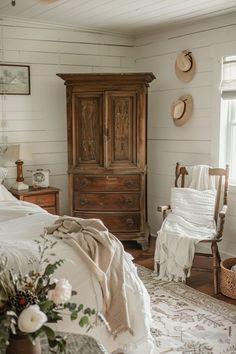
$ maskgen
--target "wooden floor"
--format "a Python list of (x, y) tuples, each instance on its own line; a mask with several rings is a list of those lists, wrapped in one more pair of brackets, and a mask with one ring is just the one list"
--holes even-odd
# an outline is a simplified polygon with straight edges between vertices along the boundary
[[(236, 305), (236, 300), (226, 297), (221, 294), (214, 296), (213, 289), (213, 276), (211, 272), (191, 271), (191, 277), (187, 279), (187, 285), (197, 290), (229, 303)], [(151, 237), (150, 247), (148, 251), (142, 251), (141, 246), (136, 242), (131, 241), (123, 242), (124, 247), (127, 252), (131, 253), (134, 258), (134, 263), (136, 263), (153, 270), (154, 268), (154, 260), (155, 238)], [(208, 262), (212, 260), (202, 257), (195, 257), (194, 266), (198, 267), (203, 266), (201, 267), (206, 267), (211, 264)]]

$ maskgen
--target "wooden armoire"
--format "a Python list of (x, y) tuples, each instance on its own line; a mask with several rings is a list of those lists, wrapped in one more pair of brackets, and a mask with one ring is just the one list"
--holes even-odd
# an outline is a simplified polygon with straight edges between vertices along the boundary
[(137, 240), (145, 249), (148, 243), (149, 233), (147, 223), (147, 167), (146, 163), (147, 101), (148, 84), (156, 77), (151, 73), (77, 74), (56, 74), (65, 81), (67, 100), (68, 165), (69, 185), (69, 195), (70, 215), (85, 218), (98, 218), (102, 220), (109, 230), (121, 240)]

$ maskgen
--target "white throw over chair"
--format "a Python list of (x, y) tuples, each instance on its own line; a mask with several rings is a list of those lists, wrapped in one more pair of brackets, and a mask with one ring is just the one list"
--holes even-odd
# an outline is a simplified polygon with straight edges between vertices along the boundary
[[(219, 279), (220, 263), (221, 259), (218, 247), (218, 243), (222, 240), (224, 227), (225, 217), (227, 209), (228, 183), (229, 167), (223, 168), (213, 168), (205, 165), (187, 166), (181, 165), (177, 162), (175, 172), (175, 186), (171, 190), (171, 204), (168, 206), (158, 206), (157, 210), (163, 213), (163, 222), (157, 238), (154, 261), (159, 278), (165, 280), (185, 281), (190, 275), (193, 261), (195, 254), (212, 258), (212, 269), (200, 268), (196, 270), (204, 271), (208, 270), (213, 271), (214, 287), (214, 294), (219, 293)], [(196, 252), (196, 245), (199, 243), (208, 243), (211, 247), (211, 253)]]

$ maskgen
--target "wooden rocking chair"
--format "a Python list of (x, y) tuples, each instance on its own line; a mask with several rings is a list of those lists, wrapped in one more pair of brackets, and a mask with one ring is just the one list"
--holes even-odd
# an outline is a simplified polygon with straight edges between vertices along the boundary
[[(219, 279), (220, 265), (221, 259), (218, 247), (218, 243), (222, 240), (228, 200), (228, 187), (229, 165), (225, 169), (221, 168), (209, 168), (209, 177), (212, 176), (218, 177), (216, 179), (216, 197), (214, 213), (214, 221), (215, 219), (217, 233), (214, 239), (204, 239), (199, 242), (203, 243), (211, 243), (211, 253), (207, 253), (197, 252), (193, 255), (199, 255), (213, 258), (212, 259), (212, 269), (200, 268), (191, 268), (200, 271), (213, 271), (214, 287), (214, 293), (215, 295), (219, 293)], [(175, 187), (180, 187), (184, 188), (186, 183), (186, 177), (188, 174), (187, 167), (181, 165), (177, 162), (175, 172)], [(165, 219), (167, 211), (171, 209), (171, 206), (158, 206), (157, 210), (163, 213), (163, 220)]]

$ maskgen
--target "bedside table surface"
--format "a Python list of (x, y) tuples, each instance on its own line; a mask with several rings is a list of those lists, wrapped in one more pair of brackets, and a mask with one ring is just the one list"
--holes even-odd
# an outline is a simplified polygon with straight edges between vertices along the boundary
[(38, 195), (45, 194), (46, 194), (58, 192), (60, 191), (60, 189), (55, 187), (37, 188), (34, 188), (31, 186), (30, 185), (29, 189), (25, 190), (18, 190), (11, 188), (8, 190), (13, 194), (18, 196), (31, 195), (35, 195), (40, 194)]

